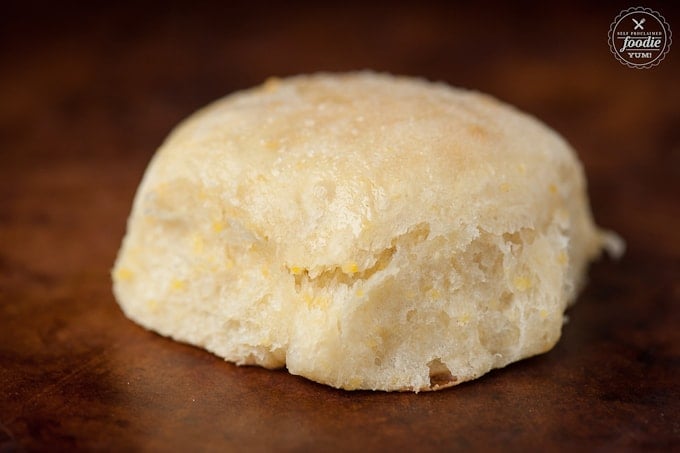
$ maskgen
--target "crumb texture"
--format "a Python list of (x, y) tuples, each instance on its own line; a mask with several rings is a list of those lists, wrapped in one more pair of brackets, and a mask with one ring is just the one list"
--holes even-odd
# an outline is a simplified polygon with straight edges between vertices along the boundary
[(490, 370), (551, 349), (560, 337), (566, 307), (574, 300), (588, 264), (603, 247), (622, 249), (613, 237), (597, 231), (590, 214), (583, 171), (572, 149), (555, 133), (536, 120), (488, 96), (422, 80), (361, 72), (345, 74), (321, 74), (269, 80), (260, 87), (230, 95), (199, 111), (176, 128), (155, 155), (138, 190), (125, 237), (113, 271), (114, 293), (126, 314), (141, 325), (175, 339), (197, 345), (235, 363), (287, 368), (291, 372), (331, 386), (347, 389), (406, 390), (436, 390), (474, 379)]

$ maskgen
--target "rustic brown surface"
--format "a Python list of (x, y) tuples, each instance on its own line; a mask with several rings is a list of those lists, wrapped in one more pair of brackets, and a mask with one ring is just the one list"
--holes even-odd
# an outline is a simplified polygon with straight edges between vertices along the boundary
[[(680, 42), (657, 69), (633, 70), (620, 65), (609, 52), (606, 39), (610, 21), (627, 3), (598, 7), (540, 7), (515, 10), (498, 5), (471, 8), (382, 6), (358, 7), (299, 6), (198, 8), (178, 5), (77, 7), (75, 3), (54, 2), (45, 5), (3, 6), (0, 31), (0, 451), (47, 449), (166, 450), (222, 449), (340, 450), (419, 449), (436, 450), (534, 449), (547, 450), (679, 450), (680, 292), (680, 186)], [(153, 151), (176, 122), (210, 100), (262, 81), (267, 75), (367, 67), (423, 76), (489, 92), (534, 114), (560, 131), (579, 150), (589, 178), (592, 203), (598, 223), (616, 230), (628, 241), (628, 252), (620, 262), (603, 259), (592, 268), (589, 285), (571, 312), (560, 343), (553, 351), (445, 391), (419, 395), (337, 391), (279, 371), (236, 367), (200, 350), (172, 342), (137, 327), (123, 316), (111, 295), (109, 272), (121, 239), (134, 190)], [(656, 5), (680, 36), (680, 14), (668, 4)]]

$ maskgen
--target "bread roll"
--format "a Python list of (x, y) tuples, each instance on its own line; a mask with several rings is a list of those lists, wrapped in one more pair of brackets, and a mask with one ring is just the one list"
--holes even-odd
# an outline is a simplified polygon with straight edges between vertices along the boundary
[(560, 136), (533, 118), (486, 95), (412, 78), (364, 72), (271, 79), (260, 87), (236, 93), (205, 107), (178, 126), (156, 153), (139, 188), (113, 273), (115, 295), (126, 315), (150, 330), (206, 349), (236, 364), (288, 369), (291, 373), (342, 389), (435, 390), (468, 381), (517, 360), (550, 350), (559, 338), (567, 306), (574, 300), (589, 261), (597, 255), (608, 237), (596, 229), (589, 210), (583, 170), (571, 148)]

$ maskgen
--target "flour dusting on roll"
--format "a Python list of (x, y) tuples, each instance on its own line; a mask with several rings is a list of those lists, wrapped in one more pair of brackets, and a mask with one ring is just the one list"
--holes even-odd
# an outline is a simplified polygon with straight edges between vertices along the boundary
[(583, 170), (572, 149), (559, 135), (533, 118), (486, 95), (412, 78), (362, 72), (270, 79), (261, 87), (235, 93), (204, 108), (176, 127), (155, 155), (139, 188), (113, 274), (115, 295), (126, 315), (149, 330), (204, 348), (234, 363), (287, 368), (291, 373), (343, 389), (432, 390), (459, 384), (521, 359), (550, 350), (559, 338), (566, 310), (583, 282), (588, 263), (606, 246), (616, 252), (622, 248), (617, 237), (597, 230), (590, 213)]

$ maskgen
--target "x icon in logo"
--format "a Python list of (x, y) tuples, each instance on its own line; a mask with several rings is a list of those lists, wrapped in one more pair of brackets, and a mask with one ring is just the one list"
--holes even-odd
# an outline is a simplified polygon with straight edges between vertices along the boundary
[(639, 30), (637, 29), (644, 30), (643, 25), (646, 20), (647, 19), (643, 18), (638, 21), (634, 18), (632, 18), (633, 22), (635, 23), (634, 30)]

